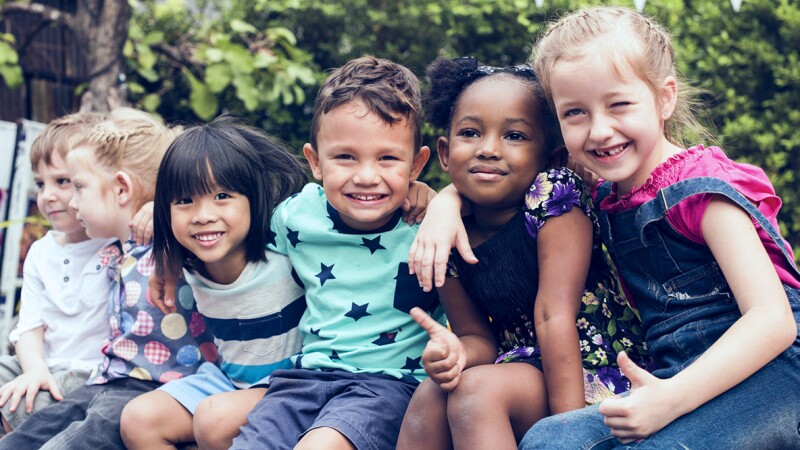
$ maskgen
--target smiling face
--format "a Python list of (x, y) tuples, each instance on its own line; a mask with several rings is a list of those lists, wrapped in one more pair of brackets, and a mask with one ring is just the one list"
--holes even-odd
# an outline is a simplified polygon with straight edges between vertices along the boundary
[(674, 107), (677, 91), (674, 77), (667, 77), (655, 93), (645, 81), (636, 75), (630, 67), (620, 67), (615, 72), (601, 52), (587, 53), (578, 58), (556, 62), (552, 69), (551, 82), (552, 95), (565, 143), (570, 153), (577, 163), (591, 170), (604, 179), (618, 183), (620, 194), (628, 193), (634, 187), (644, 184), (653, 169), (681, 149), (668, 142), (664, 134), (664, 122), (671, 117)]
[(414, 154), (414, 130), (405, 120), (388, 125), (376, 114), (368, 110), (362, 103), (357, 101), (344, 104), (321, 116), (317, 140), (317, 150), (307, 143), (304, 147), (304, 154), (308, 160), (315, 178), (321, 180), (327, 200), (340, 214), (346, 225), (359, 230), (374, 230), (386, 224), (401, 206), (406, 198), (410, 183), (415, 180), (427, 161), (429, 154), (428, 147), (423, 147)]
[(75, 211), (69, 208), (69, 204), (73, 196), (74, 191), (72, 182), (67, 169), (67, 164), (57, 152), (53, 152), (50, 166), (42, 158), (34, 171), (34, 180), (37, 187), (37, 208), (50, 223), (55, 230), (64, 233), (64, 243), (71, 243), (84, 241), (88, 239), (86, 231), (77, 218)]
[(478, 208), (507, 209), (511, 215), (519, 209), (526, 191), (530, 186), (538, 172), (542, 170), (546, 155), (544, 131), (531, 87), (522, 81), (507, 75), (493, 75), (473, 83), (463, 92), (452, 115), (449, 138), (439, 138), (438, 151), (443, 169), (449, 174), (456, 189)]
[(187, 198), (179, 198), (172, 202), (170, 206), (172, 231), (177, 241), (200, 260), (205, 275), (215, 282), (229, 284), (236, 280), (246, 265), (246, 252), (245, 241), (249, 233), (251, 212), (249, 199), (243, 194), (225, 190), (214, 184), (208, 193), (204, 193)]

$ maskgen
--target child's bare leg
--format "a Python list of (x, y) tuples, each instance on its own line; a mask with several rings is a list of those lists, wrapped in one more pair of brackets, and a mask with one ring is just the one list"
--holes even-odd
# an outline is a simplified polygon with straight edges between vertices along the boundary
[(175, 444), (193, 441), (192, 426), (192, 415), (180, 403), (167, 393), (156, 390), (139, 396), (130, 401), (123, 410), (121, 417), (121, 436), (128, 450), (145, 449), (176, 449)]
[(450, 430), (447, 419), (447, 393), (441, 389), (431, 379), (426, 379), (419, 386), (414, 393), (403, 420), (398, 439), (397, 450), (425, 449), (452, 449)]
[(531, 365), (524, 363), (507, 363), (507, 364), (475, 366), (463, 372), (457, 388), (450, 394), (447, 404), (447, 413), (454, 446), (459, 449), (517, 449), (517, 443), (534, 423), (548, 414), (549, 407), (547, 393), (543, 373)]
[(199, 403), (195, 411), (193, 426), (195, 439), (199, 447), (204, 450), (209, 449), (230, 449), (233, 440), (239, 433), (239, 428), (247, 423), (246, 416), (263, 397), (266, 392), (266, 388), (252, 388), (222, 393), (210, 396)]
[(320, 427), (312, 430), (305, 434), (298, 444), (293, 448), (296, 450), (317, 450), (321, 449), (332, 450), (356, 450), (355, 446), (343, 435), (334, 429), (327, 427)]

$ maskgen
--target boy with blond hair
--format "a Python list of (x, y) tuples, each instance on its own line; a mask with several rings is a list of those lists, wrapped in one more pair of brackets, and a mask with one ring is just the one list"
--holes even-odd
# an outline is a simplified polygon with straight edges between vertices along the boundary
[(294, 368), (274, 372), (266, 395), (254, 409), (232, 448), (309, 449), (394, 449), (401, 420), (417, 384), (427, 376), (421, 365), (421, 355), (429, 336), (407, 313), (417, 305), (441, 322), (445, 321), (436, 293), (424, 293), (408, 270), (407, 253), (418, 227), (401, 222), (401, 207), (410, 187), (427, 162), (430, 150), (421, 144), (420, 92), (417, 78), (406, 68), (387, 60), (365, 57), (350, 61), (332, 73), (320, 89), (316, 102), (310, 139), (303, 150), (314, 175), (323, 185), (309, 184), (301, 192), (278, 205), (273, 216), (271, 250), (287, 255), (305, 288), (308, 308), (300, 321), (303, 351), (293, 358)]
[(10, 340), (15, 344), (16, 356), (0, 356), (0, 411), (5, 432), (16, 428), (33, 413), (56, 401), (85, 383), (91, 371), (104, 358), (100, 350), (109, 332), (106, 307), (110, 281), (98, 253), (101, 248), (111, 243), (108, 239), (90, 239), (73, 211), (67, 207), (74, 191), (65, 162), (68, 154), (91, 127), (103, 120), (103, 115), (91, 113), (76, 113), (51, 121), (32, 144), (30, 159), (37, 191), (37, 205), (40, 212), (51, 224), (52, 229), (32, 245), (24, 263), (19, 324), (11, 331)]

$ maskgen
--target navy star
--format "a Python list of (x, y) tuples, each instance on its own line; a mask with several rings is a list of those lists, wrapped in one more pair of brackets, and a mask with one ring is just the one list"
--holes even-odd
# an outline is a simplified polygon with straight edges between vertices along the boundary
[(372, 315), (367, 312), (368, 303), (361, 305), (355, 304), (357, 303), (352, 302), (351, 310), (343, 315), (353, 319), (357, 321), (361, 318)]
[(369, 249), (371, 254), (374, 254), (378, 250), (383, 249), (385, 250), (386, 248), (380, 244), (380, 240), (381, 236), (379, 234), (376, 238), (372, 239), (362, 238), (362, 244), (359, 244)]
[(310, 334), (317, 336), (321, 335), (320, 334), (321, 328), (316, 330), (312, 327), (310, 327)]
[(341, 359), (338, 354), (335, 350), (332, 350), (330, 357), (331, 360), (339, 360)]
[(290, 228), (287, 227), (288, 232), (287, 235), (288, 240), (289, 240), (293, 247), (296, 247), (298, 243), (302, 242), (299, 238), (299, 231), (295, 231)]
[(332, 279), (337, 278), (332, 274), (332, 270), (335, 265), (327, 266), (323, 263), (321, 263), (321, 270), (318, 274), (314, 275), (320, 279), (320, 286), (324, 286), (325, 282)]
[(398, 332), (383, 332), (378, 339), (372, 341), (373, 344), (381, 346), (390, 344), (395, 343), (395, 339)]
[(412, 358), (406, 357), (406, 364), (401, 368), (404, 369), (409, 370), (413, 373), (415, 370), (423, 368), (422, 367), (420, 363), (421, 361), (421, 356), (417, 358)]
[(270, 244), (274, 246), (276, 246), (276, 240), (277, 234), (271, 229), (269, 229), (267, 235), (266, 244)]

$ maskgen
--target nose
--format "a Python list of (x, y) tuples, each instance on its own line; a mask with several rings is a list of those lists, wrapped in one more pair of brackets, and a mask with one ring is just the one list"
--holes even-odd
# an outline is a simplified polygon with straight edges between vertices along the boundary
[(211, 201), (204, 199), (196, 199), (194, 202), (194, 206), (192, 218), (192, 222), (196, 224), (204, 224), (216, 221), (217, 217), (216, 209)]
[(601, 144), (613, 136), (614, 133), (611, 120), (605, 114), (599, 113), (595, 113), (592, 118), (590, 133), (590, 140), (594, 143)]
[(476, 152), (476, 157), (483, 159), (499, 159), (501, 155), (501, 145), (500, 140), (503, 139), (499, 136), (486, 135), (478, 145)]
[(378, 171), (374, 164), (370, 162), (363, 162), (358, 166), (355, 174), (353, 178), (353, 182), (358, 185), (375, 185), (379, 183), (379, 176)]

